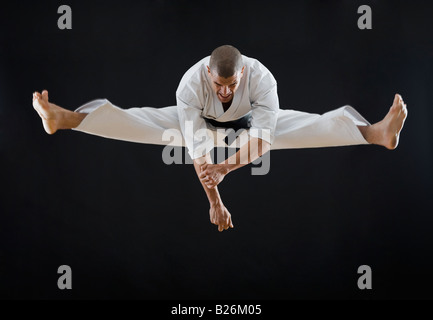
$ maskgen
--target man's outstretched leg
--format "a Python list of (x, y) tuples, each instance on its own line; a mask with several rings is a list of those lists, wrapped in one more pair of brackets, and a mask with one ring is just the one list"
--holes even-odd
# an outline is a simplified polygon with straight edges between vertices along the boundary
[(177, 107), (173, 106), (160, 108), (144, 107), (137, 107), (125, 109), (116, 106), (106, 99), (98, 99), (90, 101), (83, 105), (73, 111), (62, 108), (50, 102), (48, 98), (48, 93), (45, 89), (42, 94), (35, 92), (33, 96), (33, 106), (40, 116), (45, 130), (48, 134), (52, 134), (61, 129), (71, 129), (94, 135), (112, 139), (149, 144), (179, 146), (184, 146), (184, 142), (179, 121)]
[(408, 112), (406, 106), (402, 98), (399, 94), (396, 94), (393, 104), (387, 114), (383, 120), (370, 126), (358, 126), (359, 129), (366, 141), (372, 144), (380, 145), (392, 150), (396, 148), (398, 144), (399, 140), (399, 136), (404, 124)]
[(275, 138), (270, 150), (287, 149), (327, 147), (374, 144), (380, 145), (392, 150), (397, 147), (400, 133), (403, 127), (407, 114), (407, 109), (400, 95), (396, 94), (394, 98), (393, 104), (384, 118), (380, 121), (372, 125), (353, 108), (347, 105), (320, 115), (288, 109), (280, 109), (275, 132)]
[(38, 91), (33, 94), (33, 107), (38, 113), (42, 120), (43, 126), (45, 130), (48, 134), (54, 134), (57, 130), (62, 129), (69, 129), (76, 128), (88, 114), (74, 112), (60, 107), (54, 104), (49, 102), (48, 97), (48, 91), (44, 90), (41, 95)]

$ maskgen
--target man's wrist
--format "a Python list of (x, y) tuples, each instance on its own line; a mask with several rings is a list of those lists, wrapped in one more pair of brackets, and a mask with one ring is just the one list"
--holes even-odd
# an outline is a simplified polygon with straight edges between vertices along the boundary
[(211, 207), (214, 207), (222, 205), (222, 200), (218, 197), (214, 198), (209, 198), (209, 202)]
[(238, 164), (231, 164), (227, 162), (229, 161), (225, 160), (224, 162), (220, 163), (221, 166), (224, 170), (224, 174), (227, 174), (236, 169), (236, 165)]

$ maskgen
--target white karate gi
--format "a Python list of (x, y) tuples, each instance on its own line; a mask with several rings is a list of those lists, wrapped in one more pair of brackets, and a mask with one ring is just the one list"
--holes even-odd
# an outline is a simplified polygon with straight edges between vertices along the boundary
[[(139, 108), (122, 109), (113, 105), (106, 99), (94, 100), (80, 107), (75, 112), (89, 113), (75, 130), (114, 139), (150, 144), (181, 146), (186, 146), (191, 158), (195, 159), (212, 150), (216, 146), (227, 147), (239, 147), (248, 141), (247, 135), (261, 138), (271, 143), (271, 149), (304, 148), (368, 144), (356, 126), (371, 125), (356, 110), (349, 106), (345, 106), (321, 115), (279, 108), (276, 81), (268, 69), (255, 59), (242, 56), (245, 67), (238, 89), (235, 93), (230, 108), (225, 112), (212, 87), (207, 68), (210, 57), (204, 58), (188, 70), (183, 77), (176, 92), (177, 106), (158, 108), (145, 107)], [(217, 128), (204, 119), (209, 118), (223, 123), (245, 117), (249, 117), (250, 128), (243, 131), (230, 146), (224, 142), (224, 138), (233, 130)], [(207, 130), (207, 134), (199, 136), (194, 134)]]

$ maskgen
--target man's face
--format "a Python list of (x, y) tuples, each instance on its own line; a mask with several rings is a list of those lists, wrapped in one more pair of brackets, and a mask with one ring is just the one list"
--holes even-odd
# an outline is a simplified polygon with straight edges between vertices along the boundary
[(243, 75), (244, 68), (231, 77), (227, 78), (222, 77), (218, 76), (214, 70), (211, 70), (208, 66), (208, 74), (211, 80), (212, 86), (214, 91), (217, 95), (218, 99), (223, 103), (229, 103), (233, 98), (234, 94), (240, 85), (240, 81)]

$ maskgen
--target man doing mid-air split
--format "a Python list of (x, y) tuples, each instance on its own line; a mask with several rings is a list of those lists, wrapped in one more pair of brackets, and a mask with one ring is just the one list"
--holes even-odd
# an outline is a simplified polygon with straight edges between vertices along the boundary
[[(168, 141), (162, 137), (167, 130), (181, 131), (181, 138), (177, 140), (177, 145), (186, 147), (193, 162), (195, 170), (210, 202), (210, 220), (221, 231), (233, 228), (231, 215), (223, 203), (217, 187), (227, 174), (256, 160), (270, 150), (280, 149), (322, 147), (367, 144), (380, 145), (392, 150), (398, 146), (400, 132), (407, 116), (407, 108), (400, 95), (396, 94), (392, 106), (382, 120), (372, 125), (350, 106), (344, 106), (321, 115), (280, 108), (277, 93), (277, 83), (270, 71), (257, 60), (243, 55), (233, 46), (225, 45), (215, 49), (211, 55), (199, 61), (186, 72), (181, 81), (176, 92), (177, 105), (163, 108), (153, 108), (149, 107), (122, 109), (115, 106), (106, 99), (98, 99), (85, 104), (74, 111), (68, 110), (49, 102), (48, 91), (37, 92), (33, 93), (33, 106), (41, 118), (45, 131), (51, 135), (60, 129), (72, 129), (109, 138), (148, 144), (168, 145)], [(225, 146), (241, 148), (237, 152), (220, 163), (213, 164), (209, 153), (216, 145), (216, 135), (221, 133), (221, 129), (227, 133), (236, 130), (243, 129), (248, 138), (241, 145), (239, 137), (231, 144)], [(195, 135), (203, 130), (207, 131), (208, 135)]]

